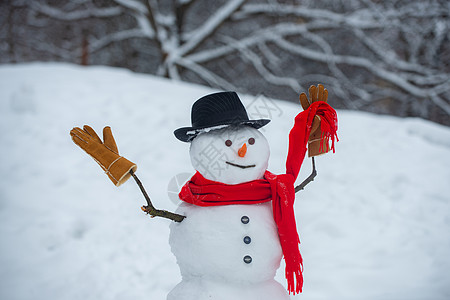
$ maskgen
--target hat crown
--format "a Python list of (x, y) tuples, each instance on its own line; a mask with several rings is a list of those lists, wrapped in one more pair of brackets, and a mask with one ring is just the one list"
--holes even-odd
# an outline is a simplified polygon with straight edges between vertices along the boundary
[(198, 100), (192, 105), (191, 118), (192, 127), (200, 128), (223, 124), (228, 124), (244, 122), (249, 120), (246, 110), (238, 96), (235, 92), (220, 92), (218, 93), (210, 94), (203, 97)]
[(250, 126), (257, 129), (267, 124), (271, 120), (265, 119), (251, 120), (250, 121), (246, 110), (235, 91), (228, 91), (226, 92), (220, 92), (207, 95), (199, 99), (193, 104), (191, 112), (191, 127), (183, 127), (173, 131), (176, 138), (184, 142), (190, 142), (200, 133), (205, 129), (219, 126), (240, 125)]

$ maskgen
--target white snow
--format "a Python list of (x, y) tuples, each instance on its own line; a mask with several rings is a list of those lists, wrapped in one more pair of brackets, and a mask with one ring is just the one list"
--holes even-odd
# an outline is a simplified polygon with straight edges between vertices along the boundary
[[(4, 176), (0, 183), (0, 299), (163, 299), (182, 278), (168, 243), (170, 221), (146, 216), (138, 207), (146, 203), (135, 183), (130, 181), (119, 188), (115, 187), (94, 161), (72, 143), (68, 132), (72, 127), (89, 124), (99, 132), (105, 124), (111, 126), (121, 154), (139, 165), (137, 174), (146, 187), (156, 207), (174, 211), (177, 205), (167, 194), (167, 184), (176, 174), (193, 173), (189, 158), (189, 146), (173, 137), (173, 129), (190, 125), (190, 108), (193, 101), (215, 90), (107, 67), (82, 67), (64, 64), (46, 64), (0, 65), (0, 153), (2, 158), (0, 171)], [(355, 112), (339, 111), (339, 142), (334, 153), (317, 158), (318, 178), (298, 194), (295, 207), (304, 264), (304, 292), (291, 299), (450, 299), (450, 293), (450, 145), (450, 128), (417, 119), (406, 119)], [(300, 105), (272, 100), (282, 113), (271, 117), (272, 121), (262, 129), (271, 147), (269, 170), (275, 173), (284, 172), (288, 133)], [(309, 160), (305, 160), (298, 182), (310, 173)], [(275, 278), (284, 285), (283, 264)], [(245, 103), (250, 103), (254, 97), (239, 95)], [(266, 103), (252, 105), (261, 111)]]

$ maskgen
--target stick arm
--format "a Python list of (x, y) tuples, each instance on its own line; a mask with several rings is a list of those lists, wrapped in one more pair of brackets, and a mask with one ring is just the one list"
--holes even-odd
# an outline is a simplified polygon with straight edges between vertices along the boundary
[(130, 173), (136, 182), (145, 198), (147, 203), (147, 205), (142, 206), (141, 209), (152, 217), (160, 217), (169, 219), (176, 222), (182, 222), (185, 217), (185, 216), (170, 212), (169, 211), (156, 209), (153, 205), (150, 198), (141, 182), (134, 172), (130, 169)]
[(313, 156), (312, 158), (312, 173), (299, 185), (295, 187), (295, 193), (296, 193), (304, 189), (307, 184), (313, 181), (314, 181), (314, 179), (317, 175), (317, 173), (315, 165), (315, 160)]

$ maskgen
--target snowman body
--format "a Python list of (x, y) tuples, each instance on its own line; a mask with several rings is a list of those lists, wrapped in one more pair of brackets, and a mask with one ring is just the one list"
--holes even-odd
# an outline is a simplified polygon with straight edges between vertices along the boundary
[[(180, 269), (182, 280), (168, 295), (167, 300), (204, 300), (208, 299), (227, 300), (280, 300), (289, 299), (287, 292), (274, 278), (282, 257), (282, 253), (277, 230), (273, 217), (271, 201), (259, 204), (228, 205), (204, 207), (183, 203), (177, 208), (177, 213), (186, 216), (182, 223), (171, 223), (169, 242)], [(237, 184), (262, 178), (267, 167), (270, 152), (267, 140), (258, 130), (247, 126), (237, 126), (208, 131), (200, 134), (192, 141), (190, 151), (191, 161), (195, 169), (207, 179), (228, 184)]]
[(185, 203), (178, 208), (177, 213), (185, 215), (186, 219), (179, 223), (172, 223), (169, 241), (172, 251), (176, 257), (182, 276), (182, 280), (172, 291), (168, 296), (167, 300), (178, 299), (219, 299), (223, 300), (242, 299), (258, 300), (289, 299), (285, 290), (274, 278), (276, 271), (279, 267), (282, 255), (276, 227), (273, 220), (271, 204), (267, 203), (251, 205), (232, 205), (213, 207), (199, 207)]

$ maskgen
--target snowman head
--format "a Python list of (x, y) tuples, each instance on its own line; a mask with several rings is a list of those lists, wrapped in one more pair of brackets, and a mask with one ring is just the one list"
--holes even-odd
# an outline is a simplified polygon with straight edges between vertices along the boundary
[(190, 154), (192, 163), (195, 169), (207, 179), (228, 184), (235, 184), (262, 178), (268, 164), (269, 152), (268, 142), (258, 129), (271, 121), (267, 119), (250, 120), (244, 106), (235, 92), (220, 92), (207, 95), (197, 100), (192, 106), (191, 119), (192, 126), (180, 128), (174, 131), (176, 138), (184, 142), (191, 142)]
[(220, 182), (227, 184), (237, 184), (262, 178), (268, 166), (268, 161), (270, 153), (268, 142), (262, 133), (256, 129), (249, 126), (242, 125), (238, 126), (229, 126), (224, 128), (207, 131), (199, 134), (191, 141), (190, 154), (191, 162), (193, 166), (201, 175), (207, 179)]

